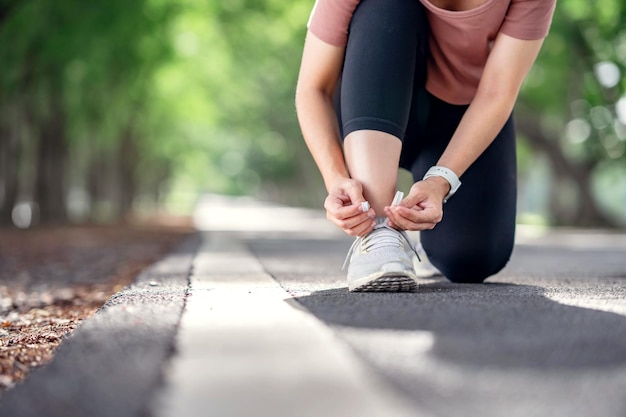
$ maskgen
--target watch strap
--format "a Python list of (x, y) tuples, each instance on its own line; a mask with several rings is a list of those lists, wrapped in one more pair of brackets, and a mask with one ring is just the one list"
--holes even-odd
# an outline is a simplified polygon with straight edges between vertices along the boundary
[(450, 185), (450, 190), (443, 200), (444, 204), (455, 194), (461, 185), (461, 182), (456, 174), (451, 170), (445, 167), (439, 166), (432, 166), (426, 173), (423, 178), (424, 180), (430, 177), (435, 176), (439, 176), (444, 178)]

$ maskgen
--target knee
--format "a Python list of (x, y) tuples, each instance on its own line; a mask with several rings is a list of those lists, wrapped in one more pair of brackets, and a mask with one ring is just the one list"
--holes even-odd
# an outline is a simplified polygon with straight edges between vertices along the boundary
[(495, 248), (460, 247), (454, 248), (441, 248), (432, 252), (425, 248), (431, 261), (442, 273), (449, 280), (456, 283), (481, 283), (489, 277), (497, 273), (505, 267), (509, 260), (512, 250), (512, 245), (511, 249)]
[(353, 17), (353, 21), (358, 20), (363, 16), (365, 21), (370, 28), (372, 25), (379, 24), (385, 26), (386, 30), (395, 32), (402, 27), (410, 28), (414, 28), (421, 22), (425, 22), (426, 16), (421, 4), (417, 1), (411, 0), (367, 0), (361, 2), (355, 11)]

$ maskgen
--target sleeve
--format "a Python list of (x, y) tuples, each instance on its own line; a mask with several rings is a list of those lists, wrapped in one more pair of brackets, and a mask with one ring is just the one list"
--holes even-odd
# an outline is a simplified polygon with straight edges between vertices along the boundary
[(500, 30), (503, 33), (512, 37), (525, 40), (530, 40), (541, 39), (547, 36), (552, 20), (556, 4), (556, 0), (512, 0)]
[(320, 39), (325, 42), (337, 46), (345, 46), (347, 42), (348, 30), (352, 16), (360, 0), (317, 0), (314, 6), (309, 19), (308, 26), (309, 30)]

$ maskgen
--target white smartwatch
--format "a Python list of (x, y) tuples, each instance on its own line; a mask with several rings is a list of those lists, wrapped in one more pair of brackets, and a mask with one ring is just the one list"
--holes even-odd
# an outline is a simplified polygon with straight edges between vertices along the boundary
[(430, 177), (435, 176), (439, 176), (444, 178), (450, 185), (450, 190), (443, 200), (444, 204), (455, 194), (461, 185), (461, 182), (456, 174), (451, 170), (445, 167), (439, 166), (432, 166), (426, 173), (423, 178), (423, 181)]

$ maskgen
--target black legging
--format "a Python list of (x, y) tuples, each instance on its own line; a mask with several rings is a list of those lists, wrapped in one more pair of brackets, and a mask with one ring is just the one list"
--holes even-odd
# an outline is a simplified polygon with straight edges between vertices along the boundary
[[(449, 104), (427, 93), (425, 89), (428, 32), (426, 14), (418, 0), (363, 0), (356, 9), (351, 22), (341, 83), (337, 96), (338, 116), (344, 137), (355, 130), (378, 130), (394, 135), (403, 141), (400, 166), (411, 171), (416, 181), (421, 179), (429, 167), (435, 165), (446, 147), (468, 106)], [(515, 133), (511, 116), (496, 139), (462, 176), (462, 185), (457, 193), (444, 207), (444, 218), (435, 228), (421, 233), (421, 241), (432, 263), (451, 281), (477, 283), (498, 272), (507, 264), (513, 248), (516, 210), (516, 166)]]

